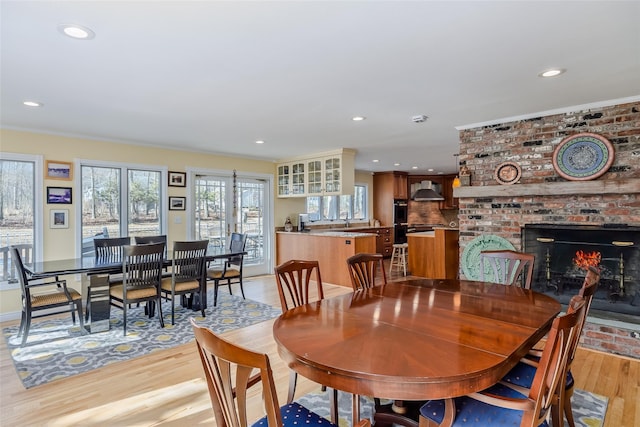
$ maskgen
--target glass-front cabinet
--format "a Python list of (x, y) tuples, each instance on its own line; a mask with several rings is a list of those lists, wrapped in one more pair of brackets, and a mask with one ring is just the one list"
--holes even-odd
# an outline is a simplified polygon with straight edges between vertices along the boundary
[(277, 197), (287, 197), (291, 195), (291, 176), (290, 171), (291, 169), (289, 164), (282, 164), (277, 166)]
[(355, 150), (343, 149), (304, 158), (292, 159), (277, 166), (278, 192), (278, 197), (293, 197), (324, 196), (348, 194), (352, 194), (354, 190), (355, 170)]

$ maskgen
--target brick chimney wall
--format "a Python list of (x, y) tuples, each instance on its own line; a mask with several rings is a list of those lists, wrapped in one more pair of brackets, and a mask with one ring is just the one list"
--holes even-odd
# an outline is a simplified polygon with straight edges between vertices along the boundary
[[(540, 117), (460, 131), (460, 163), (467, 166), (471, 173), (471, 186), (497, 186), (493, 195), (478, 197), (459, 197), (460, 254), (469, 241), (482, 234), (494, 234), (506, 238), (518, 250), (522, 250), (521, 227), (531, 223), (564, 224), (588, 224), (623, 223), (640, 226), (640, 101)], [(556, 195), (551, 191), (543, 195), (515, 195), (514, 189), (509, 189), (509, 195), (501, 195), (502, 187), (568, 182), (554, 171), (552, 159), (554, 150), (565, 137), (583, 132), (596, 133), (607, 138), (614, 146), (615, 160), (607, 172), (597, 180), (625, 181), (632, 191), (613, 194), (568, 194)], [(601, 327), (590, 323), (585, 328), (583, 343), (590, 347), (640, 358), (640, 327), (621, 328)], [(505, 160), (520, 164), (523, 173), (518, 183), (507, 186), (499, 185), (494, 177), (495, 168)], [(580, 186), (580, 181), (571, 181), (571, 185)]]

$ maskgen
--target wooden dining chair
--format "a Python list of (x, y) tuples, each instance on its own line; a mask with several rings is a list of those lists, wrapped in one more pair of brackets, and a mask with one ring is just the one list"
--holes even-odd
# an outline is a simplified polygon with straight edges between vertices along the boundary
[(214, 308), (217, 304), (218, 289), (221, 281), (226, 281), (229, 292), (232, 296), (231, 284), (239, 283), (243, 299), (245, 299), (243, 284), (243, 272), (244, 256), (241, 252), (245, 251), (247, 238), (246, 234), (236, 233), (232, 233), (229, 248), (230, 253), (239, 253), (241, 254), (230, 257), (225, 260), (221, 268), (207, 268), (207, 280), (214, 281)]
[[(175, 297), (190, 294), (192, 299), (196, 293), (202, 298), (201, 292), (206, 291), (204, 284), (204, 271), (208, 244), (208, 240), (201, 240), (199, 241), (177, 241), (173, 243), (172, 258), (172, 264), (171, 275), (168, 277), (163, 277), (161, 281), (160, 292), (165, 299), (171, 299), (171, 324), (175, 325)], [(205, 317), (204, 305), (200, 303), (201, 311), (201, 315)]]
[(127, 326), (127, 306), (134, 303), (147, 302), (147, 314), (152, 317), (154, 313), (154, 307), (157, 306), (160, 325), (164, 327), (162, 311), (160, 285), (164, 259), (164, 243), (144, 245), (127, 245), (123, 247), (122, 271), (123, 275), (122, 283), (110, 286), (110, 301), (111, 305), (121, 308), (123, 312), (124, 335), (126, 336)]
[[(585, 313), (580, 324), (571, 345), (567, 365), (565, 382), (562, 395), (558, 396), (558, 404), (565, 416), (570, 427), (575, 427), (575, 423), (571, 405), (571, 399), (573, 395), (575, 382), (573, 375), (571, 371), (571, 366), (574, 359), (584, 325), (586, 321), (593, 297), (597, 289), (600, 278), (600, 270), (592, 265), (588, 270), (582, 286), (578, 295), (584, 299), (585, 303)], [(531, 388), (542, 352), (541, 350), (531, 350), (529, 354), (510, 371), (502, 380), (522, 387)]]
[[(294, 401), (280, 407), (268, 354), (259, 353), (236, 345), (220, 337), (207, 328), (198, 326), (192, 317), (191, 322), (196, 340), (198, 352), (203, 366), (216, 423), (220, 426), (247, 427), (248, 423), (247, 416), (247, 390), (258, 382), (262, 382), (262, 399), (266, 416), (251, 424), (251, 426), (283, 426), (287, 427), (304, 426), (337, 426)], [(365, 419), (358, 423), (356, 427), (370, 427), (370, 421)]]
[(379, 267), (381, 274), (381, 283), (386, 285), (387, 281), (383, 259), (383, 255), (378, 253), (359, 253), (347, 259), (352, 286), (355, 291), (362, 289), (370, 288), (376, 285), (376, 276)]
[(572, 344), (585, 313), (585, 300), (577, 294), (572, 300), (567, 313), (554, 319), (550, 332), (530, 388), (525, 388), (503, 381), (483, 391), (460, 397), (429, 401), (420, 408), (419, 427), (438, 426), (470, 426), (509, 425), (532, 426), (545, 425), (550, 414), (556, 423), (559, 418), (555, 396), (556, 390), (564, 385), (564, 378)]
[(508, 250), (497, 250), (493, 251), (482, 251), (480, 254), (480, 280), (507, 285), (518, 285), (526, 289), (530, 289), (532, 280), (535, 255), (527, 253)]
[[(75, 289), (68, 287), (65, 280), (28, 279), (19, 248), (11, 247), (10, 250), (12, 261), (16, 268), (21, 290), (22, 308), (20, 325), (17, 336), (22, 336), (21, 347), (26, 344), (28, 337), (32, 319), (47, 316), (55, 315), (66, 312), (71, 312), (73, 324), (75, 324), (75, 309), (78, 314), (81, 331), (84, 331), (84, 326), (82, 310), (82, 297)], [(37, 288), (54, 284), (56, 288), (41, 292), (37, 292)], [(42, 314), (33, 314), (39, 312)]]
[[(275, 277), (282, 309), (283, 313), (293, 308), (301, 306), (307, 303), (324, 299), (324, 293), (318, 261), (294, 260), (290, 260), (280, 265), (275, 267)], [(297, 373), (291, 369), (290, 374), (289, 388), (287, 399), (287, 403), (291, 403), (294, 399), (297, 381)], [(331, 410), (332, 421), (337, 420), (337, 391), (333, 389), (331, 400)], [(316, 286), (315, 293), (315, 298), (311, 298), (310, 289), (312, 281), (315, 281)]]

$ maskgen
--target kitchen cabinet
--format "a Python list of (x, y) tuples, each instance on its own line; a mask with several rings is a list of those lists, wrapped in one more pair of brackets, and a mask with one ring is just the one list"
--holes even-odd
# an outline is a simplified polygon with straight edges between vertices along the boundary
[(277, 197), (299, 197), (305, 193), (305, 162), (299, 162), (293, 162), (277, 165)]
[(408, 187), (410, 188), (412, 184), (419, 183), (423, 181), (431, 181), (434, 185), (434, 190), (438, 191), (443, 196), (444, 200), (439, 202), (439, 209), (458, 209), (458, 199), (453, 196), (453, 181), (456, 175), (452, 174), (450, 175), (409, 175), (408, 180)]
[(386, 258), (390, 257), (392, 254), (394, 238), (393, 233), (393, 227), (375, 227), (373, 228), (358, 228), (356, 232), (375, 234), (376, 236), (376, 253), (380, 253)]
[(277, 192), (277, 197), (300, 197), (315, 196), (348, 195), (353, 194), (355, 181), (355, 150), (342, 149), (314, 156), (292, 159), (277, 166), (278, 183)]
[(375, 251), (376, 239), (374, 235), (368, 233), (343, 231), (343, 232), (311, 233), (287, 232), (276, 232), (276, 263), (279, 265), (291, 259), (301, 259), (318, 260), (320, 267), (321, 275), (323, 282), (352, 288), (347, 262), (348, 258), (358, 253), (371, 253)]
[(458, 277), (459, 267), (459, 231), (456, 229), (444, 228), (436, 228), (431, 232), (412, 233), (408, 235), (408, 267), (410, 275), (436, 279), (454, 279)]
[(393, 225), (394, 220), (393, 215), (394, 201), (399, 199), (404, 200), (408, 199), (408, 174), (404, 172), (395, 171), (387, 172), (375, 173), (373, 179), (373, 192), (374, 218), (380, 220), (381, 224), (386, 225)]

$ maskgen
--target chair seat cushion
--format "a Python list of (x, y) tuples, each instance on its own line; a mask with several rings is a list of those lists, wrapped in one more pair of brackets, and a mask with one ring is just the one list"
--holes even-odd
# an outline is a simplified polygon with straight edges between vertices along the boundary
[[(519, 427), (521, 424), (522, 411), (503, 408), (478, 401), (469, 397), (463, 396), (454, 399), (456, 407), (456, 414), (453, 426), (476, 426), (480, 427), (493, 426), (512, 426)], [(443, 421), (445, 406), (444, 400), (432, 400), (425, 403), (420, 409), (420, 414), (425, 417), (437, 423)], [(523, 399), (527, 397), (510, 388), (497, 383), (486, 391), (499, 396)], [(540, 426), (548, 427), (548, 423), (544, 422)]]
[[(147, 287), (132, 288), (127, 290), (127, 300), (133, 300), (149, 298), (157, 296), (157, 288), (151, 286)], [(123, 285), (116, 285), (110, 287), (110, 295), (121, 300), (123, 299), (124, 287)]]
[[(536, 367), (530, 365), (522, 362), (519, 362), (516, 366), (503, 377), (503, 381), (523, 387), (528, 388), (532, 386), (533, 381), (536, 371)], [(574, 383), (574, 379), (570, 370), (568, 370), (566, 379), (565, 390), (571, 389)]]
[[(305, 407), (295, 402), (294, 402), (281, 407), (280, 409), (283, 425), (285, 427), (321, 426), (331, 427), (336, 425), (326, 419), (311, 411)], [(251, 426), (254, 427), (267, 427), (268, 425), (266, 415)]]
[[(200, 283), (196, 280), (190, 280), (192, 281), (178, 282), (175, 285), (175, 292), (184, 292), (196, 290), (200, 288)], [(162, 278), (161, 285), (162, 290), (169, 292), (171, 292), (172, 288), (172, 277), (165, 277), (167, 278)]]
[(207, 272), (207, 277), (211, 279), (225, 279), (238, 277), (241, 275), (240, 274), (239, 270), (231, 269), (227, 269), (226, 272), (222, 270), (213, 269), (209, 269)]
[[(35, 294), (31, 295), (31, 307), (42, 307), (52, 305), (57, 305), (62, 304), (69, 303), (69, 299), (68, 299), (66, 294), (61, 289), (56, 291), (39, 294)], [(81, 295), (73, 288), (67, 288), (72, 301), (81, 299)]]

